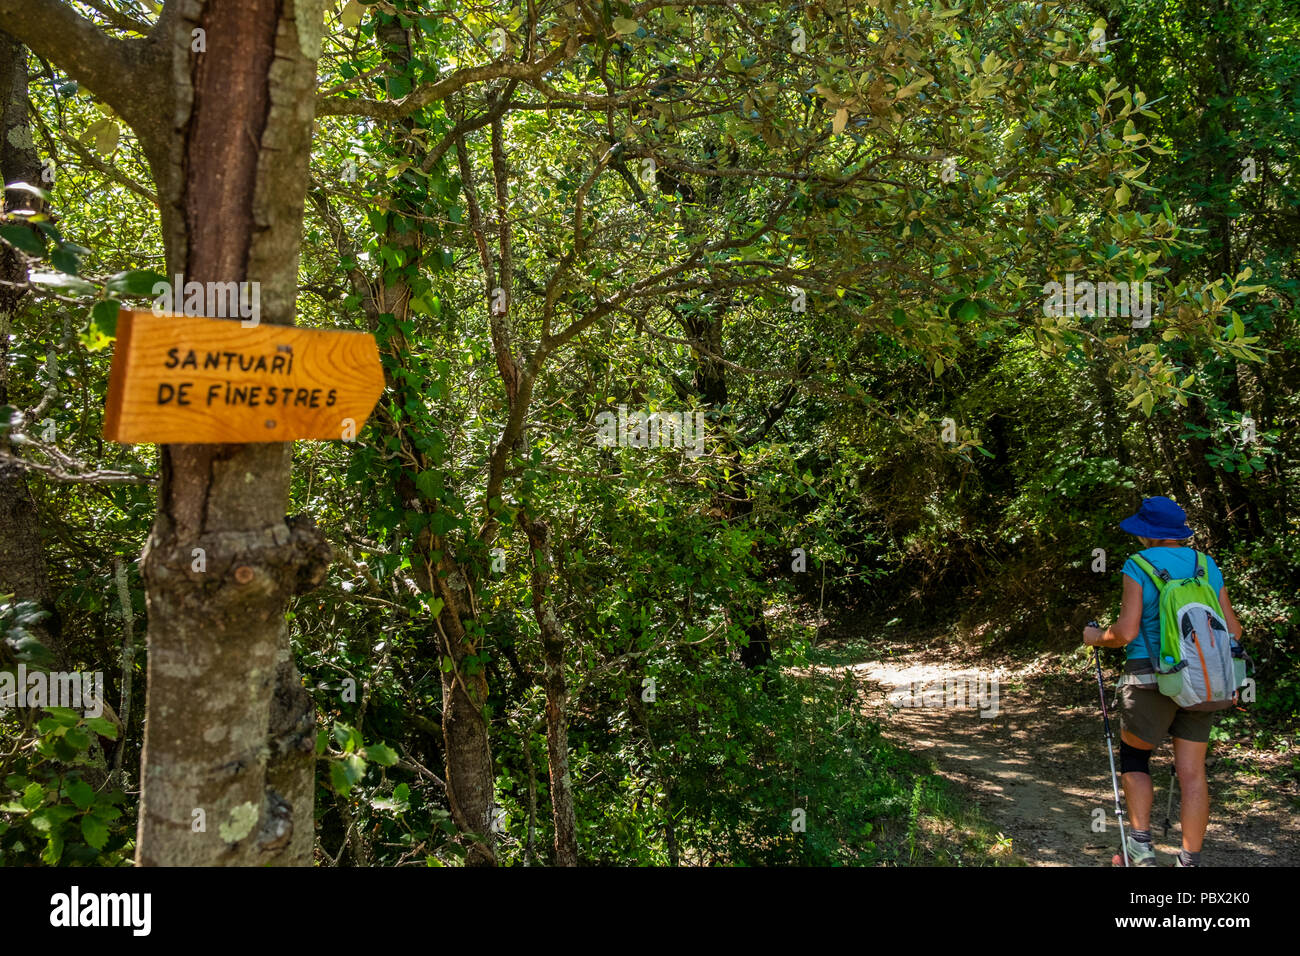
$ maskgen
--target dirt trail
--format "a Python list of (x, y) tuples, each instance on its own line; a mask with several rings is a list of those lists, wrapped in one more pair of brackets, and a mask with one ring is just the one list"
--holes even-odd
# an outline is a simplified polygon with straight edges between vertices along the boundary
[[(1043, 866), (1108, 865), (1119, 844), (1096, 684), (1054, 673), (1046, 659), (1029, 664), (955, 658), (953, 646), (891, 653), (888, 658), (818, 669), (826, 673), (850, 670), (861, 679), (860, 697), (891, 740), (934, 761), (940, 774), (965, 791), (1012, 843), (1012, 851), (1029, 864)], [(1285, 755), (1249, 750), (1235, 741), (1212, 744), (1208, 763), (1211, 793), (1211, 818), (1201, 865), (1218, 867), (1300, 865), (1300, 791), (1293, 774), (1279, 784), (1276, 773), (1265, 779), (1258, 770), (1289, 762)], [(1163, 833), (1173, 752), (1167, 738), (1151, 759), (1156, 790), (1151, 829), (1159, 865), (1169, 865), (1181, 846), (1177, 799), (1167, 837)], [(967, 706), (939, 706), (920, 692), (942, 688)], [(1092, 831), (1097, 809), (1105, 810), (1106, 833)], [(997, 680), (996, 708), (989, 696), (991, 677)], [(1107, 672), (1107, 699), (1114, 694), (1114, 675)], [(1220, 755), (1232, 750), (1231, 767)], [(1118, 723), (1112, 713), (1112, 732), (1118, 736)]]

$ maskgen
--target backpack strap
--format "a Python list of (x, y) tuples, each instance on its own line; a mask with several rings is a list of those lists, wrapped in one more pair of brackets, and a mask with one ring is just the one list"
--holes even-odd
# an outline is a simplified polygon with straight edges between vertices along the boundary
[(1172, 579), (1167, 571), (1157, 568), (1140, 553), (1132, 556), (1131, 560), (1149, 576), (1159, 592), (1163, 593), (1165, 585)]
[(1197, 564), (1195, 574), (1197, 579), (1207, 584), (1207, 589), (1211, 592), (1213, 599), (1210, 603), (1226, 627), (1226, 617), (1223, 612), (1218, 593), (1214, 591), (1212, 587), (1208, 587), (1208, 570), (1209, 558), (1207, 554), (1197, 551)]
[[(1150, 577), (1159, 594), (1163, 595), (1166, 586), (1171, 579), (1169, 573), (1165, 570), (1156, 568), (1153, 564), (1139, 553), (1132, 556), (1131, 560)], [(1159, 652), (1153, 654), (1149, 643), (1144, 641), (1148, 657), (1154, 671), (1158, 673), (1160, 669)]]

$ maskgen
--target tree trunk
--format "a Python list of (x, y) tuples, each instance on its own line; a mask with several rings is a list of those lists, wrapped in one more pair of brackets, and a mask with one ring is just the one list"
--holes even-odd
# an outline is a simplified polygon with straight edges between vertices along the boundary
[[(696, 362), (693, 385), (702, 403), (716, 410), (718, 424), (724, 426), (730, 424), (729, 399), (725, 366), (716, 358), (722, 355), (725, 306), (714, 314), (708, 313), (684, 318), (683, 325), (695, 346)], [(748, 640), (740, 652), (740, 661), (746, 668), (753, 669), (766, 665), (772, 658), (771, 643), (765, 620), (763, 602), (761, 597), (751, 600), (741, 611), (745, 617), (742, 626)], [(753, 512), (753, 504), (738, 451), (733, 451), (735, 466), (725, 494), (718, 499), (718, 507), (726, 513), (729, 521), (746, 521)]]
[(555, 866), (577, 866), (576, 823), (568, 751), (568, 695), (564, 669), (564, 637), (550, 594), (551, 570), (553, 566), (550, 528), (544, 521), (532, 520), (521, 515), (521, 520), (528, 537), (532, 553), (531, 586), (534, 614), (540, 629), (544, 656), (544, 677), (549, 775), (554, 830)]
[[(459, 559), (456, 545), (424, 527), (412, 542), (413, 561), (423, 570), (411, 584), (425, 601), (441, 600), (442, 606), (429, 622), (429, 642), (437, 648), (437, 657), (451, 666), (442, 670), (442, 727), (446, 791), (451, 818), (463, 835), (467, 866), (494, 866), (495, 856), (492, 814), (495, 803), (495, 777), (485, 708), (489, 693), (486, 673), (478, 659), (481, 646), (472, 595), (473, 583), (472, 564)], [(382, 273), (373, 284), (356, 268), (349, 275), (391, 367), (407, 368), (413, 360), (401, 327), (409, 317), (412, 291), (404, 269)], [(403, 250), (405, 267), (420, 269), (424, 251), (419, 229), (398, 220), (405, 216), (416, 222), (424, 198), (407, 195), (399, 179), (393, 183), (389, 198), (392, 212), (383, 239), (384, 245)], [(405, 377), (393, 375), (390, 368), (385, 372), (387, 401), (378, 409), (377, 425), (407, 444), (421, 424), (404, 411), (408, 402), (423, 403), (424, 397)], [(382, 13), (375, 31), (383, 56), (395, 73), (408, 69), (411, 52), (409, 28)], [(413, 475), (441, 466), (416, 449), (417, 468), (397, 468), (395, 478), (400, 499), (408, 510), (429, 514), (442, 506), (418, 490)], [(333, 217), (323, 193), (316, 200), (323, 215)], [(405, 118), (395, 125), (410, 132), (417, 124)], [(395, 317), (391, 327), (380, 322), (385, 314)], [(338, 237), (342, 246), (351, 246), (345, 236)], [(413, 151), (408, 154), (413, 162), (422, 159)]]
[[(142, 560), (149, 614), (148, 685), (136, 863), (148, 865), (307, 865), (314, 840), (314, 710), (293, 665), (284, 619), (289, 599), (322, 580), (330, 551), (308, 521), (287, 518), (290, 445), (163, 445), (158, 511)], [(194, 281), (258, 281), (262, 322), (292, 324), (323, 12), (322, 0), (192, 0), (167, 2), (147, 39), (114, 40), (61, 0), (0, 0), (0, 25), (106, 102), (137, 134), (157, 185), (167, 271)]]
[[(443, 655), (450, 663), (442, 672), (444, 738), (447, 793), (452, 820), (470, 839), (466, 864), (472, 866), (495, 866), (493, 841), (492, 814), (495, 803), (495, 779), (485, 710), (488, 694), (486, 671), (476, 659), (482, 642), (468, 633), (466, 623), (476, 625), (467, 598), (473, 586), (452, 558), (444, 557), (439, 566), (425, 565), (434, 589), (444, 602), (437, 621)], [(470, 657), (477, 661), (471, 668)]]
[[(39, 604), (50, 616), (30, 628), (34, 636), (50, 652), (57, 667), (66, 670), (70, 665), (62, 640), (43, 548), (36, 508), (24, 471), (16, 464), (0, 463), (0, 593)], [(28, 81), (25, 48), (6, 33), (0, 32), (0, 170), (6, 184), (16, 182), (39, 184), (41, 163), (32, 141), (28, 119)], [(25, 295), (26, 267), (18, 252), (6, 244), (0, 246), (0, 407), (10, 403), (8, 380), (11, 326)], [(17, 191), (5, 195), (5, 208), (32, 208), (32, 204), (44, 205), (32, 195)], [(0, 437), (0, 451), (10, 451), (6, 433)]]
[[(158, 512), (142, 561), (149, 611), (147, 710), (137, 854), (141, 865), (309, 865), (314, 841), (314, 709), (293, 665), (284, 618), (289, 599), (320, 583), (330, 551), (308, 520), (286, 518), (291, 452), (289, 444), (173, 445), (162, 447)], [(297, 0), (209, 0), (159, 26), (170, 56), (175, 111), (172, 134), (163, 150), (155, 130), (150, 157), (159, 191), (169, 276), (183, 274), (187, 281), (259, 281), (262, 322), (292, 324), (321, 25), (319, 4)], [(194, 51), (199, 29), (207, 50)]]
[[(1219, 489), (1218, 476), (1206, 457), (1213, 447), (1211, 440), (1193, 435), (1187, 439), (1187, 458), (1202, 505), (1202, 521), (1206, 526), (1214, 546), (1221, 546), (1227, 542), (1229, 529), (1228, 518), (1229, 506)], [(1207, 431), (1212, 429), (1203, 401), (1193, 396), (1189, 401), (1187, 412), (1187, 421)]]

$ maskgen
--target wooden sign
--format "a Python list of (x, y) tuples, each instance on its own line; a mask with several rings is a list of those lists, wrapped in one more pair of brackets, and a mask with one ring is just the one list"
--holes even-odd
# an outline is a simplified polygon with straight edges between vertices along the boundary
[(280, 442), (301, 439), (352, 439), (358, 434), (385, 387), (377, 345), (370, 334), (345, 331), (323, 331), (268, 324), (247, 328), (232, 320), (175, 316), (123, 310), (119, 314), (104, 425), (105, 438), (122, 443), (229, 443)]

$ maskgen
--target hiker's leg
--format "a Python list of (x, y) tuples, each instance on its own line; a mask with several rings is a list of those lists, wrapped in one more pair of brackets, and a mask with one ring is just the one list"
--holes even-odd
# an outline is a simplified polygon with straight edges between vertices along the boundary
[(1172, 700), (1153, 690), (1126, 684), (1119, 689), (1119, 705), (1121, 720), (1120, 742), (1145, 753), (1146, 761), (1130, 760), (1127, 767), (1121, 750), (1121, 780), (1125, 794), (1130, 826), (1135, 830), (1149, 831), (1151, 811), (1154, 800), (1154, 789), (1149, 770), (1149, 754), (1163, 739), (1173, 719), (1176, 709)]
[[(1154, 796), (1153, 784), (1150, 773), (1131, 772), (1121, 773), (1121, 783), (1124, 793), (1130, 827), (1140, 830), (1150, 830), (1150, 817)], [(1122, 742), (1140, 750), (1151, 751), (1152, 745), (1123, 729), (1120, 734)]]
[(1208, 744), (1204, 742), (1191, 741), (1175, 737), (1173, 741), (1176, 767), (1181, 792), (1181, 827), (1183, 848), (1190, 853), (1200, 853), (1208, 823), (1209, 799), (1205, 762)]

